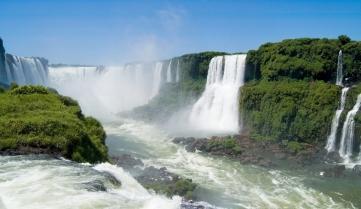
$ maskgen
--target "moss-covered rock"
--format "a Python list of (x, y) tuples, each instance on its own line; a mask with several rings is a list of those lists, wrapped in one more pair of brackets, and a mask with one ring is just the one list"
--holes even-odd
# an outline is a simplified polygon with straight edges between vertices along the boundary
[(99, 162), (107, 160), (107, 149), (105, 145), (105, 133), (100, 123), (92, 117), (84, 117), (77, 102), (67, 97), (62, 96), (41, 86), (15, 86), (11, 89), (0, 94), (0, 151), (4, 153), (29, 154), (32, 153), (44, 153), (58, 156), (62, 156), (80, 162)]

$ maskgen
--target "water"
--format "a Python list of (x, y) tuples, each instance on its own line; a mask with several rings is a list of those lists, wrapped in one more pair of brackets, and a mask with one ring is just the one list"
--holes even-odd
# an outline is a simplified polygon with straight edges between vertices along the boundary
[(30, 84), (47, 85), (47, 76), (48, 72), (47, 65), (46, 61), (41, 58), (31, 57), (21, 57), (8, 54), (6, 56), (5, 68), (6, 72), (6, 76), (5, 80), (7, 84), (12, 84), (10, 83), (15, 82), (20, 85)]
[(166, 81), (168, 82), (172, 82), (172, 58), (169, 62), (167, 69), (167, 73), (166, 78), (167, 76)]
[(334, 117), (332, 121), (331, 131), (330, 134), (327, 139), (327, 143), (325, 148), (328, 152), (332, 152), (335, 151), (336, 147), (337, 136), (337, 132), (339, 124), (340, 117), (343, 111), (345, 106), (346, 96), (349, 89), (350, 88), (346, 87), (342, 89), (339, 108), (337, 109)]
[(112, 118), (117, 113), (130, 110), (138, 106), (148, 103), (152, 98), (158, 94), (162, 82), (161, 77), (163, 63), (159, 62), (151, 64), (130, 64), (123, 66), (110, 66), (106, 67), (101, 70), (95, 67), (49, 67), (49, 85), (57, 89), (61, 93), (76, 98), (79, 102), (86, 114), (91, 114), (101, 119)]
[(345, 121), (343, 125), (341, 138), (339, 151), (339, 155), (343, 158), (345, 163), (347, 163), (351, 162), (351, 158), (353, 154), (354, 136), (354, 131), (355, 123), (354, 118), (358, 111), (361, 105), (361, 94), (359, 95), (358, 95), (356, 103), (353, 107), (347, 114)]
[(240, 130), (239, 123), (239, 119), (238, 96), (239, 88), (243, 85), (244, 81), (246, 55), (227, 55), (225, 56), (218, 56), (212, 59), (209, 65), (206, 87), (202, 95), (193, 107), (189, 118), (189, 122), (196, 130), (201, 131), (220, 133), (236, 133)]
[[(338, 188), (328, 187), (329, 181), (324, 182), (322, 177), (303, 174), (292, 171), (273, 170), (269, 170), (255, 166), (242, 165), (238, 162), (216, 157), (207, 156), (200, 153), (189, 153), (181, 146), (173, 144), (169, 135), (155, 126), (142, 122), (130, 120), (123, 120), (120, 122), (116, 122), (104, 125), (109, 136), (107, 140), (111, 155), (129, 153), (142, 159), (148, 166), (152, 165), (156, 167), (166, 167), (171, 171), (185, 177), (190, 178), (200, 186), (195, 192), (196, 197), (200, 200), (208, 202), (213, 205), (225, 208), (342, 208), (354, 208), (352, 203), (343, 199), (347, 195), (343, 196), (336, 195), (334, 191), (338, 191), (339, 184), (335, 183)], [(315, 184), (321, 184), (320, 188), (311, 188)], [(355, 182), (350, 182), (350, 185), (355, 184)]]
[[(358, 201), (358, 196), (354, 197), (343, 191), (338, 195), (333, 191), (339, 191), (336, 183), (331, 185), (320, 177), (291, 170), (287, 171), (261, 168), (256, 166), (241, 165), (237, 162), (218, 157), (213, 157), (198, 153), (189, 153), (182, 147), (171, 142), (173, 136), (156, 126), (133, 120), (118, 118), (115, 113), (144, 104), (157, 94), (162, 84), (162, 62), (147, 65), (133, 64), (124, 66), (106, 67), (102, 69), (94, 67), (61, 67), (49, 69), (49, 83), (63, 94), (73, 97), (79, 101), (85, 113), (99, 117), (102, 121), (108, 136), (106, 141), (111, 155), (129, 153), (143, 160), (147, 166), (167, 167), (170, 171), (191, 179), (200, 186), (195, 192), (197, 200), (207, 202), (217, 207), (228, 208), (348, 208), (361, 207), (361, 203), (354, 206), (353, 203)], [(0, 208), (14, 209), (21, 208), (37, 209), (48, 208), (123, 208), (166, 209), (179, 208), (181, 201), (180, 197), (167, 198), (145, 190), (134, 178), (121, 168), (107, 163), (95, 165), (79, 164), (64, 160), (52, 159), (42, 156), (18, 156), (8, 157), (0, 156)], [(193, 107), (195, 120), (204, 120), (207, 124), (198, 123), (200, 131), (208, 126), (224, 133), (237, 131), (239, 127), (237, 99), (239, 86), (243, 86), (245, 54), (212, 58), (210, 66), (206, 89), (201, 98)], [(121, 182), (121, 186), (113, 185), (109, 174)], [(99, 184), (105, 187), (106, 191), (98, 191)], [(358, 182), (353, 181), (347, 184), (350, 188)], [(360, 193), (359, 187), (352, 190), (356, 194)]]
[[(120, 168), (106, 163), (93, 166), (91, 165), (73, 163), (68, 161), (52, 159), (44, 157), (26, 156), (5, 157), (1, 155), (0, 160), (0, 208), (15, 209), (46, 209), (51, 208), (68, 209), (81, 208), (85, 209), (90, 208), (94, 209), (101, 208), (137, 209), (141, 208), (148, 209), (167, 209), (178, 208), (180, 201), (179, 196), (172, 199), (150, 193), (146, 190), (131, 176)], [(121, 186), (113, 185), (104, 172), (111, 174), (123, 184)], [(106, 188), (106, 191), (97, 191), (95, 185), (103, 184)]]
[(178, 58), (177, 62), (176, 71), (176, 82), (179, 82), (180, 80), (180, 63)]
[(337, 68), (337, 72), (336, 85), (343, 86), (343, 57), (342, 50), (339, 51), (338, 59)]
[(155, 68), (153, 76), (153, 83), (151, 97), (153, 97), (157, 95), (161, 86), (162, 70), (163, 64), (162, 62), (158, 62), (155, 64)]

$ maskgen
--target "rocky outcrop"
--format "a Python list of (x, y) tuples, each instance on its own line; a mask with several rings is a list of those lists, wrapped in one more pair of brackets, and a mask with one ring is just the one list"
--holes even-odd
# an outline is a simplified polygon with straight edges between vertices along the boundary
[(151, 166), (145, 167), (143, 163), (140, 159), (135, 158), (128, 154), (124, 154), (119, 156), (111, 156), (111, 162), (123, 168), (132, 174), (135, 179), (146, 188), (154, 191), (158, 193), (164, 194), (168, 196), (178, 195), (184, 197), (184, 201), (192, 199), (193, 195), (192, 193), (196, 188), (197, 185), (193, 183), (191, 179), (187, 179), (183, 178), (176, 174), (169, 172), (165, 167), (157, 168)]
[(196, 150), (218, 156), (224, 156), (238, 161), (243, 164), (251, 164), (266, 167), (275, 167), (285, 161), (289, 161), (294, 162), (294, 165), (303, 166), (316, 160), (321, 149), (316, 146), (308, 145), (302, 145), (300, 149), (295, 149), (291, 146), (285, 143), (279, 143), (271, 141), (259, 141), (251, 139), (249, 136), (243, 135), (233, 135), (233, 136), (202, 138), (176, 138), (172, 141), (175, 143), (184, 145), (186, 150), (190, 152), (195, 152)]
[(1, 84), (5, 85), (7, 82), (6, 78), (7, 78), (6, 74), (5, 63), (5, 49), (3, 45), (3, 41), (0, 37), (0, 84)]
[(106, 134), (101, 124), (95, 119), (90, 117), (86, 117), (82, 114), (81, 109), (77, 102), (71, 98), (60, 95), (52, 90), (39, 86), (18, 86), (14, 85), (11, 89), (5, 92), (0, 92), (0, 100), (2, 105), (0, 107), (0, 154), (10, 155), (21, 154), (47, 154), (56, 157), (61, 156), (79, 162), (85, 162), (94, 163), (107, 161), (108, 157), (105, 142)]

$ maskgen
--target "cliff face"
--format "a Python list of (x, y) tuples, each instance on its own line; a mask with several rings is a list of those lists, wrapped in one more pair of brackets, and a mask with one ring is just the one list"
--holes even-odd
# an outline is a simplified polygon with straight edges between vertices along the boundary
[[(138, 118), (153, 121), (161, 122), (171, 116), (176, 111), (183, 107), (190, 105), (201, 95), (205, 87), (209, 64), (213, 57), (227, 54), (223, 52), (200, 52), (202, 53), (186, 54), (172, 59), (171, 67), (172, 71), (176, 71), (178, 63), (180, 69), (179, 82), (163, 83), (158, 95), (153, 98), (149, 103), (143, 106), (135, 108), (132, 112), (132, 116)], [(165, 80), (167, 68), (170, 62), (164, 64), (162, 69), (163, 75), (163, 80)], [(171, 73), (175, 76), (175, 72)]]
[(244, 122), (244, 129), (249, 130), (254, 138), (270, 140), (282, 140), (306, 142), (311, 143), (326, 139), (330, 128), (332, 119), (338, 106), (338, 100), (341, 88), (335, 85), (326, 83), (322, 81), (313, 82), (297, 81), (259, 81), (249, 83), (240, 89), (240, 113)]
[[(312, 39), (306, 38), (285, 40), (278, 43), (267, 43), (261, 46), (256, 50), (250, 50), (247, 59), (247, 70), (253, 80), (240, 89), (240, 113), (243, 119), (243, 126), (256, 138), (260, 139), (283, 140), (312, 143), (325, 141), (330, 131), (332, 119), (338, 106), (341, 92), (341, 87), (335, 85), (338, 54), (339, 50), (343, 50), (343, 64), (344, 84), (351, 87), (347, 95), (346, 106), (340, 120), (338, 134), (339, 136), (347, 113), (355, 104), (357, 95), (361, 93), (361, 88), (358, 84), (361, 80), (361, 42), (352, 41), (345, 36), (340, 36), (339, 39)], [(355, 117), (355, 146), (358, 150), (360, 138), (361, 128), (360, 112)]]
[(0, 37), (0, 86), (1, 84), (5, 84), (7, 83), (7, 79), (5, 66), (5, 48), (4, 48), (2, 39)]

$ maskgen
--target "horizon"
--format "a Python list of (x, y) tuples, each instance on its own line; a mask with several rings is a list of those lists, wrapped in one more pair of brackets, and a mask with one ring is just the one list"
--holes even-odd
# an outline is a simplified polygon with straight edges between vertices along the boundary
[(330, 38), (335, 39), (340, 35), (347, 35), (353, 40), (361, 40), (361, 29), (355, 26), (361, 24), (361, 2), (347, 1), (308, 1), (292, 3), (282, 0), (271, 2), (258, 0), (250, 3), (245, 1), (233, 2), (229, 0), (220, 2), (204, 0), (198, 1), (154, 1), (150, 4), (147, 0), (133, 1), (91, 1), (79, 0), (53, 1), (37, 0), (29, 2), (18, 0), (3, 0), (0, 5), (3, 9), (0, 20), (0, 35), (3, 41), (7, 53), (23, 56), (34, 56), (47, 58), (51, 64), (106, 65), (117, 65), (131, 62), (142, 61), (161, 60), (185, 54), (207, 51), (221, 51), (229, 53), (245, 52), (251, 49), (256, 49), (262, 44), (268, 42), (277, 42), (285, 39), (300, 38)]

